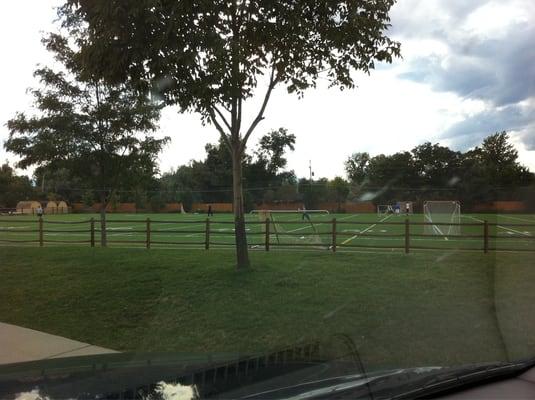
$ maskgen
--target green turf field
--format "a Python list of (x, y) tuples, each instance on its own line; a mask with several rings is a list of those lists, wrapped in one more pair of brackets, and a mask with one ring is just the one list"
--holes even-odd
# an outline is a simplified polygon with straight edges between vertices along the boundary
[[(312, 250), (328, 250), (333, 244), (332, 221), (336, 217), (336, 242), (338, 251), (372, 248), (378, 250), (402, 250), (405, 246), (405, 215), (379, 216), (375, 214), (311, 214), (311, 222), (303, 221), (300, 215), (296, 214), (273, 214), (274, 222), (270, 226), (270, 249), (306, 248)], [(535, 214), (462, 214), (461, 219), (461, 235), (447, 235), (447, 226), (437, 226), (444, 235), (430, 235), (424, 231), (424, 217), (420, 214), (409, 215), (410, 250), (435, 248), (440, 249), (484, 250), (483, 221), (488, 221), (488, 249), (493, 250), (535, 251)], [(191, 247), (204, 247), (206, 238), (206, 215), (200, 214), (108, 214), (108, 237), (110, 246), (133, 247), (146, 246), (147, 217), (150, 219), (150, 239), (152, 248), (184, 246)], [(95, 242), (98, 247), (99, 235), (98, 215), (82, 214), (46, 215), (43, 220), (43, 240), (45, 246), (64, 244), (90, 246), (90, 219), (95, 218)], [(0, 221), (0, 245), (39, 245), (38, 218), (34, 216), (1, 216)], [(216, 214), (210, 221), (210, 247), (231, 246), (234, 240), (231, 214)], [(248, 241), (252, 249), (265, 249), (265, 227), (257, 215), (247, 214)]]

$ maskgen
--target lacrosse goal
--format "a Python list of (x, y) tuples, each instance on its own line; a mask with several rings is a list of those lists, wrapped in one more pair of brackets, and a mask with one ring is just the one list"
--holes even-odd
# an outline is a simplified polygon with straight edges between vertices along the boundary
[(425, 224), (424, 227), (424, 234), (445, 236), (446, 237), (452, 235), (461, 235), (461, 228), (460, 224), (461, 220), (461, 207), (459, 201), (425, 201), (423, 207)]

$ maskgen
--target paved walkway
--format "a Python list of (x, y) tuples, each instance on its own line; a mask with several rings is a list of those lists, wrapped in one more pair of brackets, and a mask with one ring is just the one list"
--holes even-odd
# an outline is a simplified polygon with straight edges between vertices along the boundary
[(53, 335), (38, 331), (0, 322), (0, 364), (5, 364), (53, 358), (111, 353), (117, 353), (115, 351), (62, 337)]

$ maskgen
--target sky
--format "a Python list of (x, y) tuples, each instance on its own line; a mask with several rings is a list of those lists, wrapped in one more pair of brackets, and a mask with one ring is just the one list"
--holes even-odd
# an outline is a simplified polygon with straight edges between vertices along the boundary
[[(535, 172), (535, 0), (399, 0), (391, 11), (390, 37), (401, 42), (403, 57), (392, 64), (381, 64), (369, 75), (355, 73), (357, 89), (341, 91), (335, 88), (328, 89), (324, 81), (320, 81), (318, 88), (307, 91), (303, 100), (287, 93), (283, 86), (274, 91), (262, 122), (251, 139), (249, 147), (253, 148), (260, 137), (273, 129), (284, 127), (297, 137), (295, 151), (288, 155), (288, 167), (301, 176), (308, 176), (309, 160), (316, 177), (344, 176), (344, 161), (351, 153), (365, 151), (374, 155), (406, 150), (427, 141), (438, 143), (463, 151), (478, 145), (487, 136), (497, 131), (508, 130), (519, 153), (521, 162)], [(37, 86), (32, 74), (36, 66), (51, 64), (51, 58), (40, 43), (43, 33), (55, 30), (55, 8), (61, 0), (16, 0), (0, 4), (0, 89), (0, 141), (2, 145), (9, 135), (5, 123), (18, 112), (31, 110), (31, 98), (26, 92), (28, 88)], [(193, 160), (204, 158), (204, 144), (218, 141), (218, 135), (214, 127), (202, 125), (196, 114), (180, 114), (175, 107), (163, 110), (158, 136), (171, 136), (172, 141), (159, 157), (161, 173)], [(8, 160), (13, 163), (17, 159), (0, 147), (0, 161)], [(254, 98), (246, 109), (251, 117), (259, 101)]]

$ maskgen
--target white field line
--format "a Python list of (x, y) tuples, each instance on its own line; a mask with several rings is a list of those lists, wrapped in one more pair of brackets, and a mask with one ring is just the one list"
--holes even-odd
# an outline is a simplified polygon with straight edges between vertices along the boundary
[[(363, 237), (358, 240), (362, 240), (393, 241), (397, 241), (404, 240), (404, 238), (402, 237), (395, 238), (395, 237), (391, 238), (375, 237)], [(464, 242), (469, 241), (480, 242), (480, 239), (475, 238), (453, 239), (452, 240), (451, 237), (449, 241), (454, 242)], [(426, 238), (412, 238), (411, 236), (411, 242), (414, 241), (424, 241), (434, 242), (439, 240), (439, 238), (432, 238), (434, 237)], [(444, 247), (444, 249), (448, 249), (448, 247)]]
[(164, 228), (154, 227), (155, 223), (150, 228), (158, 231), (162, 231), (179, 230), (186, 229), (194, 227), (203, 227), (206, 225), (204, 224), (188, 224), (188, 226), (184, 226), (174, 227)]
[[(371, 229), (373, 229), (378, 223), (375, 223), (376, 224), (371, 225), (359, 233), (349, 238), (342, 242), (342, 245), (344, 245), (348, 243), (358, 237), (359, 235), (364, 233)], [(387, 216), (379, 221), (379, 223), (385, 221), (388, 219), (393, 215), (391, 214)]]
[[(437, 225), (432, 225), (433, 230), (436, 232), (438, 232), (438, 234), (443, 236), (444, 240), (448, 241), (449, 240), (448, 237), (444, 236), (444, 234), (441, 230)], [(430, 223), (434, 223), (433, 222), (426, 214), (425, 216), (426, 222)]]
[[(520, 234), (524, 236), (526, 236), (531, 237), (532, 235), (528, 233), (523, 232), (510, 228), (499, 225), (496, 225), (497, 227), (502, 229), (508, 231)], [(483, 223), (484, 221), (478, 218), (470, 216), (464, 216), (470, 218), (476, 221), (481, 222)]]
[(499, 214), (496, 216), (501, 217), (508, 218), (510, 219), (517, 220), (522, 222), (535, 223), (535, 220), (522, 218), (509, 216), (507, 215)]
[[(234, 228), (213, 228), (211, 225), (210, 229), (210, 233), (233, 232), (234, 232)], [(191, 237), (202, 236), (206, 234), (206, 232), (204, 231), (202, 232), (185, 235), (185, 237)], [(251, 232), (251, 228), (246, 228), (246, 233), (249, 232)], [(231, 238), (233, 237), (231, 236), (227, 236)]]
[[(308, 226), (298, 228), (284, 232), (289, 233), (295, 232), (306, 229), (310, 229), (311, 227), (310, 225), (306, 225)], [(203, 231), (202, 233), (198, 233), (186, 235), (186, 237), (192, 237), (206, 234)], [(343, 220), (358, 216), (358, 214), (352, 214), (352, 215), (338, 219), (339, 220)], [(324, 222), (316, 224), (314, 225), (316, 226), (328, 224), (331, 222), (329, 220), (328, 222)], [(219, 229), (214, 228), (210, 230), (212, 231), (216, 231), (217, 230), (221, 231), (223, 228), (219, 228)], [(278, 223), (280, 224), (284, 224), (284, 220)], [(283, 236), (284, 234), (283, 232), (279, 235)], [(261, 228), (261, 224), (257, 224), (260, 226), (260, 230)]]

